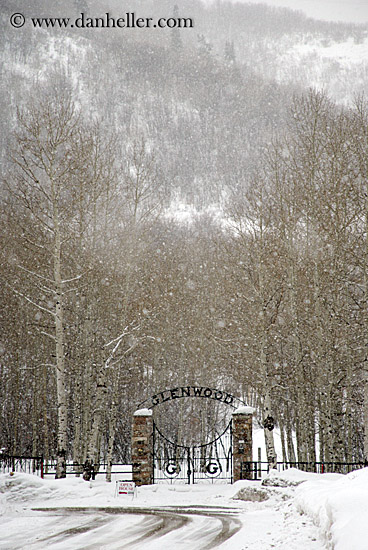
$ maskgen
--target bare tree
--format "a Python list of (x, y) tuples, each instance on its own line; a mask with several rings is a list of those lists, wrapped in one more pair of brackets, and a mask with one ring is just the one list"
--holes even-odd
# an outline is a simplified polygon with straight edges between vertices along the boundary
[(73, 246), (78, 228), (80, 234), (88, 231), (83, 209), (89, 203), (96, 204), (102, 182), (98, 169), (93, 169), (98, 164), (91, 134), (82, 124), (69, 90), (61, 89), (59, 83), (55, 81), (48, 90), (38, 90), (38, 98), (30, 103), (28, 108), (18, 111), (18, 127), (11, 156), (13, 165), (7, 181), (7, 187), (21, 224), (18, 234), (19, 239), (29, 252), (17, 268), (32, 281), (32, 293), (27, 293), (17, 284), (12, 285), (15, 295), (51, 318), (51, 330), (46, 333), (54, 345), (58, 416), (57, 470), (56, 478), (66, 477), (66, 456), (68, 445), (67, 386), (65, 357), (66, 351), (65, 298), (82, 277), (81, 264), (73, 259)]

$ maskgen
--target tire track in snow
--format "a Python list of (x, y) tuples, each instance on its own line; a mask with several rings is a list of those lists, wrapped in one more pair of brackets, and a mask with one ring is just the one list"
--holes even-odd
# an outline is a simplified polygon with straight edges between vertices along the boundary
[[(109, 522), (114, 521), (112, 517), (126, 514), (131, 515), (144, 515), (144, 520), (135, 525), (129, 527), (125, 534), (128, 540), (126, 544), (119, 538), (119, 548), (132, 549), (153, 548), (152, 544), (163, 549), (164, 537), (168, 537), (167, 543), (174, 544), (176, 535), (183, 549), (188, 541), (188, 549), (195, 538), (196, 550), (210, 550), (216, 548), (237, 533), (242, 526), (242, 522), (236, 517), (238, 510), (233, 508), (195, 506), (189, 507), (171, 506), (166, 507), (143, 508), (139, 507), (99, 507), (87, 508), (83, 507), (53, 508), (34, 508), (35, 511), (68, 516), (74, 514), (88, 515), (93, 513), (94, 519), (80, 527), (68, 528), (42, 540), (52, 546), (52, 540), (59, 542), (63, 540), (71, 542), (75, 536), (90, 533)], [(86, 550), (92, 550), (102, 547), (92, 541), (79, 548)], [(114, 548), (114, 540), (104, 542), (104, 548)], [(198, 522), (198, 518), (206, 521)], [(75, 546), (75, 550), (79, 547)]]

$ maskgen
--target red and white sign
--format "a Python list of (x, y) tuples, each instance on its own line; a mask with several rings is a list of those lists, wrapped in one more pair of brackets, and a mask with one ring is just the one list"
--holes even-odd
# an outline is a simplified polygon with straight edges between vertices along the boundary
[(134, 496), (135, 492), (135, 483), (130, 481), (116, 481), (116, 492), (118, 496), (123, 495), (125, 495)]

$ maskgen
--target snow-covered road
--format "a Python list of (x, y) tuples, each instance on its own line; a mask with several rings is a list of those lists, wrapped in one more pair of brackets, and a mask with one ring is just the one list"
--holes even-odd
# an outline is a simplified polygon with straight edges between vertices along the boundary
[[(42, 550), (47, 547), (56, 550), (87, 550), (148, 549), (152, 550), (177, 549), (209, 550), (215, 548), (243, 549), (248, 548), (262, 549), (271, 548), (299, 549), (304, 548), (317, 549), (324, 548), (316, 539), (315, 528), (304, 521), (286, 525), (279, 509), (273, 513), (264, 508), (255, 513), (245, 511), (241, 508), (196, 507), (173, 507), (131, 508), (110, 507), (98, 508), (93, 507), (43, 508), (33, 509), (2, 524), (2, 541), (0, 545), (1, 550)], [(8, 535), (4, 537), (4, 527)]]
[[(151, 548), (198, 548), (198, 550), (216, 548), (242, 528), (242, 521), (229, 509), (222, 509), (214, 507), (174, 507), (137, 508), (119, 508), (115, 507), (97, 508), (71, 508), (37, 509), (32, 512), (38, 512), (37, 519), (43, 521), (42, 535), (35, 529), (34, 540), (28, 539), (27, 548), (35, 550), (40, 550), (46, 547), (65, 550), (94, 549)], [(22, 544), (16, 548), (25, 548)], [(32, 521), (37, 516), (31, 515)]]
[[(45, 480), (26, 474), (0, 475), (0, 550), (109, 550), (127, 549), (158, 550), (199, 550), (219, 548), (223, 550), (318, 550), (333, 548), (337, 550), (366, 550), (368, 515), (367, 497), (368, 469), (347, 476), (327, 474), (308, 474), (292, 470), (280, 475), (269, 475), (269, 485), (263, 487), (257, 482), (238, 482), (233, 485), (160, 485), (140, 487), (135, 498), (114, 495), (114, 485), (99, 480), (89, 484), (77, 478), (62, 480)], [(354, 507), (354, 501), (359, 508), (360, 515)]]

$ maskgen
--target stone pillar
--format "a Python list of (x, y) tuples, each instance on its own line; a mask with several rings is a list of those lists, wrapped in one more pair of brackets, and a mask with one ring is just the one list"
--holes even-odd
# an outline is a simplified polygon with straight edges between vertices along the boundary
[(250, 464), (246, 464), (253, 461), (252, 452), (252, 416), (254, 412), (254, 408), (245, 406), (239, 408), (233, 413), (232, 420), (233, 453), (233, 482), (243, 479), (253, 479), (253, 472)]
[(153, 435), (153, 427), (152, 410), (148, 409), (140, 409), (135, 412), (133, 418), (131, 455), (132, 461), (132, 468), (133, 474), (132, 479), (136, 484), (138, 486), (151, 484), (153, 480), (153, 451), (152, 447)]

